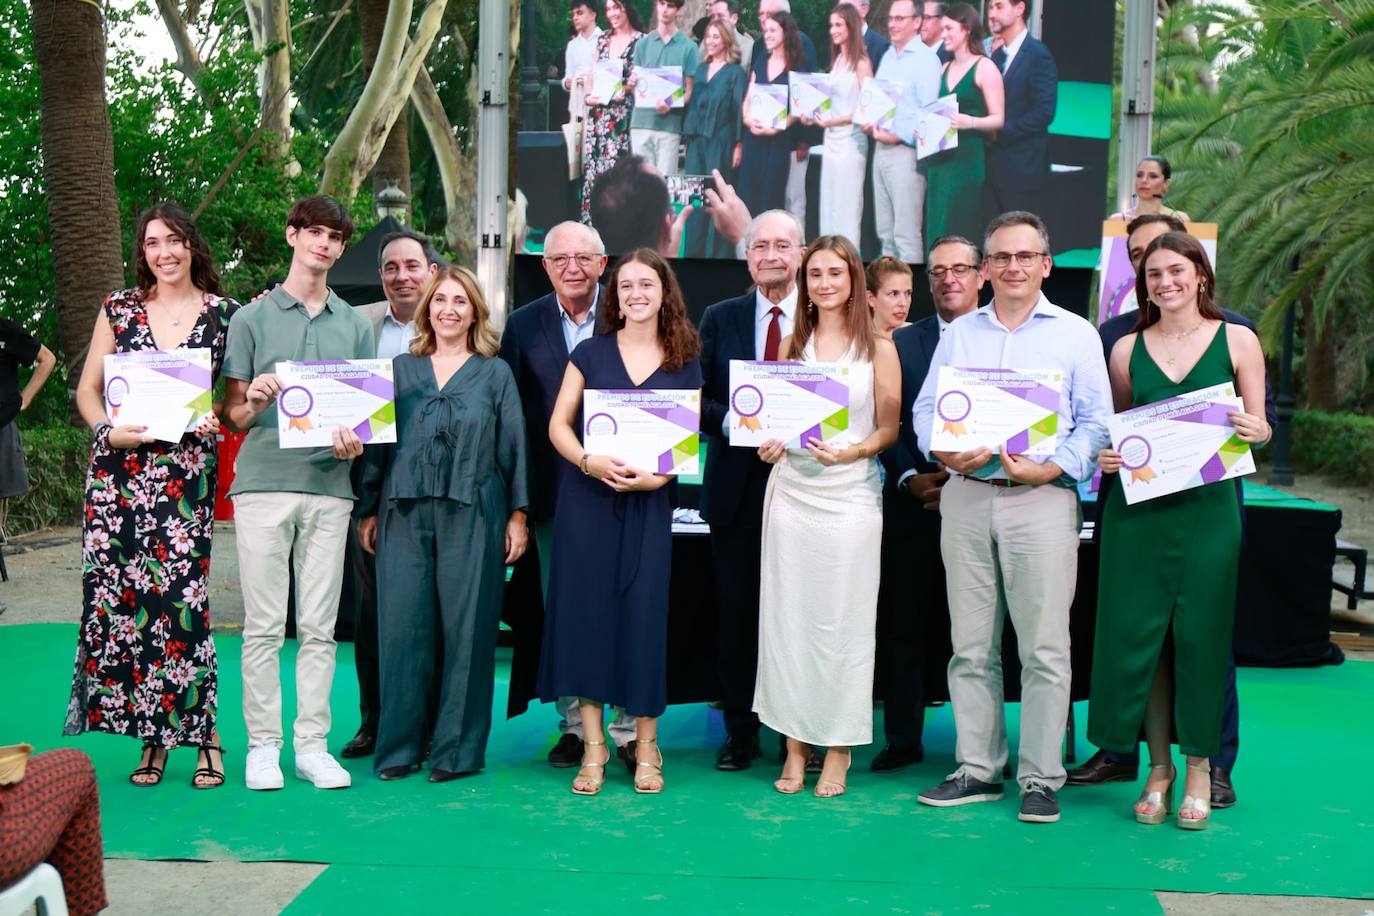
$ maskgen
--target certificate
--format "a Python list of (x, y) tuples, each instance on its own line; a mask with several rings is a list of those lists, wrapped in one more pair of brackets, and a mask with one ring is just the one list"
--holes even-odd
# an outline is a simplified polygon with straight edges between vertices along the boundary
[(951, 126), (951, 117), (958, 112), (958, 104), (956, 95), (948, 95), (920, 108), (917, 114), (916, 138), (917, 142), (917, 158), (921, 159), (958, 146), (958, 130)]
[[(811, 120), (832, 118), (832, 89), (829, 75), (824, 73), (809, 73), (789, 72), (790, 103), (791, 113)], [(834, 113), (838, 116), (846, 113)]]
[(772, 437), (783, 441), (788, 449), (801, 449), (812, 438), (848, 445), (849, 377), (850, 367), (831, 363), (776, 362), (729, 360), (730, 407), (729, 436), (731, 446), (757, 447)]
[(396, 442), (396, 433), (392, 361), (384, 359), (357, 359), (302, 362), (278, 362), (275, 370), (283, 385), (277, 404), (279, 446), (283, 448), (332, 446), (333, 430), (341, 425), (350, 427), (365, 445)]
[(859, 102), (853, 117), (854, 123), (862, 126), (873, 125), (880, 129), (891, 131), (894, 123), (897, 106), (901, 93), (900, 85), (890, 80), (869, 77), (864, 80), (860, 91)]
[(583, 449), (590, 454), (611, 455), (633, 468), (666, 475), (695, 474), (699, 471), (700, 433), (700, 391), (684, 389), (639, 389), (621, 390), (587, 389), (583, 398)]
[(594, 63), (592, 69), (592, 87), (590, 95), (598, 99), (600, 104), (605, 105), (611, 102), (616, 94), (624, 89), (624, 72), (623, 61), (617, 60), (599, 60)]
[(634, 91), (636, 106), (654, 108), (661, 102), (667, 103), (670, 108), (682, 108), (685, 104), (685, 88), (682, 68), (677, 66), (655, 67), (637, 66), (635, 70), (636, 80)]
[(177, 443), (186, 432), (193, 430), (213, 409), (211, 395), (212, 371), (210, 348), (184, 348), (171, 351), (147, 350), (109, 354), (103, 358), (105, 384), (104, 397), (107, 414), (115, 425), (144, 425), (154, 439)]
[(758, 121), (768, 128), (781, 130), (786, 128), (789, 113), (788, 102), (788, 87), (783, 85), (755, 84), (749, 90), (750, 119)]
[(939, 370), (934, 424), (929, 451), (961, 452), (983, 447), (998, 451), (1004, 444), (1009, 454), (1042, 457), (1052, 456), (1059, 443), (1058, 422), (1064, 375), (1062, 370), (1034, 369), (985, 369), (942, 366)]
[(1250, 444), (1238, 438), (1227, 414), (1243, 411), (1242, 400), (1229, 382), (1118, 413), (1107, 421), (1114, 449), (1122, 455), (1123, 465), (1119, 475), (1127, 505), (1255, 472), (1255, 466)]

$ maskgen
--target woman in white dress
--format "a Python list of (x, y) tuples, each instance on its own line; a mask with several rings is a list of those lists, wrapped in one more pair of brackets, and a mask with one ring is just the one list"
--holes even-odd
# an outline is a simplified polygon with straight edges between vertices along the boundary
[(789, 448), (775, 438), (758, 447), (759, 458), (774, 465), (766, 490), (762, 539), (759, 660), (754, 707), (762, 723), (787, 737), (787, 757), (775, 789), (788, 795), (802, 791), (809, 746), (828, 747), (815, 795), (822, 798), (844, 794), (851, 747), (872, 741), (872, 693), (882, 520), (880, 476), (874, 456), (897, 440), (901, 371), (893, 342), (875, 335), (867, 306), (863, 266), (851, 241), (831, 234), (814, 240), (803, 256), (793, 334), (782, 341), (780, 358), (848, 366), (848, 430), (829, 441), (804, 432), (800, 447)]
[(853, 123), (853, 115), (858, 104), (860, 86), (863, 80), (874, 75), (864, 44), (861, 18), (854, 5), (842, 2), (829, 14), (829, 34), (832, 44), (831, 58), (833, 62), (829, 74), (832, 89), (830, 117), (817, 119), (801, 118), (803, 123), (825, 127), (820, 188), (819, 230), (822, 235), (841, 235), (857, 245), (860, 239), (868, 139), (861, 129)]

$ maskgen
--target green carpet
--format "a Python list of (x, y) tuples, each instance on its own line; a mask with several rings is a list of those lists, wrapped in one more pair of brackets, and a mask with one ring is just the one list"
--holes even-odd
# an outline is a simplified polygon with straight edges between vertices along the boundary
[[(442, 786), (418, 778), (385, 785), (371, 776), (367, 761), (350, 763), (356, 785), (345, 792), (323, 792), (291, 778), (290, 752), (283, 754), (288, 786), (278, 793), (251, 793), (242, 787), (243, 738), (237, 679), (240, 640), (217, 638), (223, 674), (220, 709), (231, 783), (213, 793), (186, 790), (195, 756), (187, 750), (172, 754), (166, 784), (155, 791), (132, 787), (125, 779), (137, 756), (135, 742), (107, 735), (59, 738), (75, 636), (72, 625), (0, 627), (0, 744), (27, 739), (42, 749), (67, 744), (90, 752), (100, 775), (107, 856), (146, 859), (301, 860), (334, 864), (300, 900), (304, 911), (336, 910), (346, 901), (380, 902), (393, 886), (442, 899), (471, 893), (477, 902), (524, 894), (532, 902), (594, 878), (597, 899), (757, 900), (795, 897), (834, 907), (849, 901), (903, 911), (958, 912), (973, 902), (1026, 913), (1067, 901), (1089, 911), (1110, 900), (1127, 912), (1141, 912), (1149, 890), (1374, 898), (1365, 845), (1374, 817), (1359, 775), (1340, 765), (1374, 757), (1374, 733), (1363, 720), (1374, 699), (1374, 664), (1295, 670), (1241, 670), (1242, 756), (1235, 776), (1243, 803), (1214, 815), (1213, 829), (1200, 833), (1135, 825), (1129, 809), (1138, 784), (1063, 791), (1064, 820), (1054, 827), (1019, 824), (1014, 800), (945, 811), (916, 806), (914, 794), (952, 770), (953, 730), (947, 706), (929, 716), (926, 763), (889, 778), (866, 772), (873, 748), (857, 750), (848, 795), (833, 801), (777, 795), (771, 788), (775, 765), (724, 775), (712, 767), (720, 732), (718, 715), (699, 705), (672, 709), (661, 724), (668, 788), (661, 798), (635, 796), (625, 770), (613, 766), (601, 797), (579, 799), (567, 790), (573, 771), (552, 769), (542, 761), (555, 733), (550, 707), (496, 724), (484, 774)], [(335, 694), (335, 747), (355, 730), (356, 691), (349, 646), (341, 647)], [(498, 685), (497, 707), (504, 707), (504, 682)]]

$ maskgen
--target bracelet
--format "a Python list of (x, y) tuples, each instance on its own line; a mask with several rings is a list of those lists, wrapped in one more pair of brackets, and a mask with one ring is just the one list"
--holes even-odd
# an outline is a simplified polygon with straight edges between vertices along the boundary
[(590, 472), (588, 467), (589, 453), (584, 452), (579, 463), (579, 467), (584, 476), (590, 476)]
[(100, 435), (102, 431), (113, 429), (113, 423), (103, 420), (98, 422), (92, 427), (92, 431), (97, 438)]

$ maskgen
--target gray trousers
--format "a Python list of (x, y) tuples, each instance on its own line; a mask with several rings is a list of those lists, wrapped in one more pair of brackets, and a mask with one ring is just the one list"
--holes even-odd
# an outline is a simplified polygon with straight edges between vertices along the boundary
[[(533, 530), (539, 555), (542, 592), (547, 597), (549, 573), (553, 539), (553, 522), (552, 520), (533, 526)], [(570, 732), (580, 739), (585, 739), (578, 697), (558, 697), (554, 705), (560, 717), (559, 726), (560, 733)], [(608, 727), (612, 739), (618, 747), (636, 739), (635, 717), (627, 713), (623, 708), (614, 707), (614, 717)]]
[[(428, 498), (389, 502), (380, 511), (377, 568), (380, 681), (382, 706), (374, 766), (376, 770), (423, 762), (428, 724), (427, 701), (436, 678), (440, 685), (428, 765), (453, 772), (474, 772), (482, 768), (492, 719), (496, 644), (504, 584), (504, 537), (506, 517), (498, 512), (486, 518), (478, 506), (461, 506), (446, 499)], [(435, 641), (442, 643), (442, 661), (436, 664)]]
[(922, 240), (923, 212), (926, 178), (917, 171), (916, 149), (902, 144), (893, 145), (877, 143), (873, 159), (874, 207), (875, 228), (881, 244), (882, 254), (894, 257), (909, 264), (925, 262)]
[(1009, 614), (1016, 633), (1021, 665), (1021, 721), (1017, 779), (1022, 788), (1032, 779), (1058, 790), (1065, 781), (1062, 752), (1071, 687), (1069, 611), (1075, 592), (1080, 511), (1076, 491), (1051, 485), (1007, 489), (954, 476), (941, 494), (941, 547), (946, 572), (953, 653), (948, 669), (948, 682), (957, 731), (956, 760), (972, 777), (985, 782), (999, 782), (1008, 758), (1001, 659), (1003, 623)]

